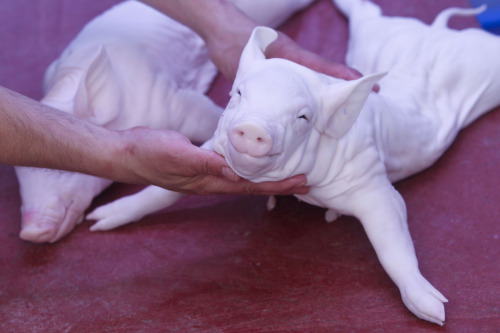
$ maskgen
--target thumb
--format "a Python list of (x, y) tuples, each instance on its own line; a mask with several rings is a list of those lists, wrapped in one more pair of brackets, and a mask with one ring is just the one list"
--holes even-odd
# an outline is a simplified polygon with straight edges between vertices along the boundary
[(221, 177), (232, 182), (236, 182), (242, 179), (236, 174), (229, 166), (225, 161), (224, 157), (212, 151), (207, 150), (200, 147), (200, 162), (198, 165), (200, 169), (198, 171), (203, 174)]

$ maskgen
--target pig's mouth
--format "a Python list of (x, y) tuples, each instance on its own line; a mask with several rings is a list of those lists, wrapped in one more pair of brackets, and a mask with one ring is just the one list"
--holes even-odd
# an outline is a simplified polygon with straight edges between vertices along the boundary
[(238, 151), (229, 143), (225, 156), (226, 161), (236, 174), (246, 179), (254, 180), (263, 176), (268, 172), (271, 171), (277, 159), (280, 154), (270, 154), (257, 157)]

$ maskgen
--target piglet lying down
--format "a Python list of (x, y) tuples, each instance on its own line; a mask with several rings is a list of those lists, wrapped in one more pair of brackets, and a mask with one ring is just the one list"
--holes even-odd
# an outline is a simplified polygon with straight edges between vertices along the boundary
[[(193, 140), (208, 140), (216, 127), (221, 110), (203, 95), (216, 73), (214, 65), (210, 62), (203, 41), (190, 30), (140, 2), (125, 1), (102, 14), (88, 24), (84, 28), (46, 72), (44, 84), (45, 93), (42, 103), (112, 129), (123, 129), (141, 125), (156, 128), (167, 128), (181, 132)], [(20, 238), (35, 242), (54, 242), (68, 233), (83, 219), (84, 213), (94, 197), (110, 184), (109, 180), (77, 173), (34, 168), (16, 167), (22, 200), (22, 227)], [(195, 129), (200, 122), (205, 125)], [(178, 58), (177, 53), (186, 55)]]
[[(129, 0), (120, 3), (89, 22), (58, 58), (46, 71), (44, 86), (45, 95), (41, 102), (52, 107), (112, 129), (125, 129), (136, 126), (144, 126), (178, 131), (194, 142), (204, 142), (212, 136), (217, 125), (222, 109), (204, 95), (216, 74), (217, 70), (209, 58), (207, 49), (202, 39), (191, 30), (141, 2)], [(22, 224), (20, 238), (34, 242), (55, 242), (66, 235), (83, 220), (84, 214), (94, 197), (110, 184), (109, 180), (77, 173), (35, 168), (16, 167), (22, 201)], [(313, 0), (276, 0), (271, 7), (267, 0), (232, 0), (237, 7), (261, 24), (276, 26), (288, 18), (291, 14), (309, 4)]]
[[(231, 92), (231, 99), (221, 117), (215, 135), (203, 146), (222, 154), (236, 173), (255, 182), (283, 179), (298, 174), (305, 174), (311, 187), (310, 194), (297, 196), (303, 201), (327, 208), (326, 219), (330, 221), (342, 214), (354, 216), (360, 220), (385, 270), (400, 290), (403, 301), (409, 310), (420, 318), (442, 325), (445, 319), (443, 302), (447, 299), (421, 275), (408, 227), (404, 201), (391, 183), (422, 170), (437, 160), (452, 142), (460, 129), (500, 103), (500, 64), (496, 58), (500, 51), (500, 39), (477, 29), (454, 31), (445, 27), (451, 14), (474, 14), (474, 10), (449, 9), (440, 14), (431, 27), (412, 19), (382, 17), (380, 8), (368, 1), (338, 0), (337, 4), (350, 20), (350, 39), (347, 60), (349, 65), (371, 74), (354, 81), (345, 81), (323, 75), (284, 59), (265, 59), (263, 51), (276, 37), (276, 33), (267, 27), (255, 29), (241, 56), (239, 69)], [(176, 201), (181, 195), (154, 187), (148, 187), (141, 192), (96, 209), (87, 218), (98, 220), (91, 230), (106, 230), (137, 220)], [(372, 88), (378, 81), (382, 90), (379, 94), (372, 93)]]

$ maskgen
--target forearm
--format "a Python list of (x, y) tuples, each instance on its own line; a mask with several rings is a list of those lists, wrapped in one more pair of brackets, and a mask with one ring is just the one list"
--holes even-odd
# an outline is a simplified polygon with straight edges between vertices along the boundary
[(212, 60), (225, 77), (233, 81), (235, 76), (240, 56), (243, 49), (257, 23), (249, 18), (229, 1), (225, 0), (202, 0), (140, 0), (153, 7), (179, 22), (187, 26), (197, 33), (206, 43)]
[(251, 32), (256, 23), (250, 19), (229, 1), (225, 0), (199, 1), (201, 0), (140, 0), (143, 2), (155, 8), (181, 23), (189, 27), (202, 37), (205, 41), (218, 40), (222, 36), (229, 32), (232, 34), (240, 30), (246, 33)]
[[(232, 82), (235, 77), (241, 53), (253, 30), (258, 24), (247, 16), (227, 0), (141, 0), (190, 28), (202, 37), (207, 45), (211, 59), (224, 76)], [(317, 55), (302, 48), (281, 32), (278, 32), (278, 39), (269, 46), (265, 53), (268, 58), (283, 58), (293, 61), (317, 71), (336, 77), (349, 80), (361, 77), (359, 72), (344, 65), (331, 62)], [(373, 90), (378, 91), (378, 85)]]
[(110, 157), (120, 146), (119, 134), (44, 105), (0, 86), (0, 141), (2, 145), (0, 153), (0, 163), (13, 165), (41, 167), (83, 172), (101, 176), (112, 176), (114, 167), (110, 162)]

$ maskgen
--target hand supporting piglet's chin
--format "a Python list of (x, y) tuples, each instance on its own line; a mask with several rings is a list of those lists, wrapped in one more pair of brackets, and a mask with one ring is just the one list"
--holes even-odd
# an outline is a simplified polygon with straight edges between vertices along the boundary
[(120, 132), (123, 144), (118, 155), (121, 164), (128, 166), (129, 171), (126, 175), (114, 174), (113, 179), (131, 183), (147, 183), (156, 185), (172, 191), (188, 194), (206, 195), (226, 193), (238, 194), (271, 195), (306, 194), (310, 189), (306, 186), (307, 179), (304, 175), (298, 175), (281, 181), (271, 182), (253, 183), (238, 176), (230, 169), (223, 157), (212, 151), (195, 146), (184, 136), (178, 132), (163, 130), (155, 130), (138, 127)]

